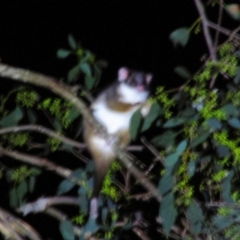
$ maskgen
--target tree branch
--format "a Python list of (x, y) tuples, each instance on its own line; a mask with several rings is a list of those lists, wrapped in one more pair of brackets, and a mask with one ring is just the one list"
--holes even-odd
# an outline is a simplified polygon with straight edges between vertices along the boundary
[(224, 0), (220, 0), (219, 8), (218, 17), (217, 24), (217, 28), (215, 34), (214, 46), (213, 44), (215, 50), (218, 44), (219, 36), (219, 31), (220, 33), (219, 28), (220, 26), (222, 21), (223, 7), (223, 3), (222, 1)]
[(87, 146), (85, 145), (87, 144), (83, 144), (66, 137), (61, 134), (44, 127), (40, 125), (23, 125), (21, 126), (17, 126), (0, 129), (0, 135), (3, 134), (5, 134), (11, 132), (31, 131), (33, 131), (48, 135), (49, 136), (57, 139), (65, 143), (77, 148), (81, 149)]
[[(28, 224), (22, 220), (16, 217), (5, 210), (4, 210), (0, 208), (0, 231), (5, 235), (6, 239), (11, 239), (20, 240), (27, 239), (25, 238), (27, 235), (28, 239), (35, 240), (40, 240), (42, 239), (35, 229), (34, 229)], [(24, 238), (20, 237), (23, 236)]]
[(59, 196), (57, 197), (44, 197), (39, 199), (35, 201), (21, 206), (17, 211), (21, 213), (25, 216), (30, 213), (36, 213), (45, 211), (47, 208), (53, 205), (63, 205), (61, 204), (74, 205), (79, 206), (79, 200), (80, 199), (71, 197), (63, 196)]
[(207, 45), (210, 55), (211, 59), (216, 60), (215, 50), (213, 45), (211, 35), (208, 26), (208, 20), (205, 14), (203, 6), (201, 1), (199, 0), (194, 0), (196, 6), (202, 21), (203, 29), (204, 34)]
[[(210, 28), (214, 29), (226, 35), (227, 36), (228, 36), (232, 35), (232, 31), (221, 26), (218, 26), (218, 24), (216, 24), (210, 21), (208, 21), (207, 24)], [(236, 40), (240, 40), (240, 35), (236, 33), (234, 36), (234, 37)]]
[(73, 173), (72, 172), (71, 170), (60, 166), (53, 163), (45, 158), (41, 158), (34, 156), (20, 153), (16, 151), (10, 151), (0, 147), (0, 155), (4, 155), (12, 158), (16, 160), (40, 167), (44, 167), (48, 170), (52, 171), (65, 178), (69, 178), (75, 182), (80, 185), (79, 180), (75, 179), (73, 179), (69, 176)]

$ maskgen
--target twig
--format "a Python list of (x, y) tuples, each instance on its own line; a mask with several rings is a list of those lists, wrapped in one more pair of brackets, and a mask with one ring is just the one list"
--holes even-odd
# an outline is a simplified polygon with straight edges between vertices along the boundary
[[(216, 24), (210, 21), (207, 22), (207, 23), (209, 27), (218, 31), (226, 35), (226, 36), (230, 36), (232, 33), (232, 31), (221, 26), (219, 26)], [(235, 39), (236, 37), (236, 40), (240, 40), (240, 35), (236, 33), (234, 36)]]
[(79, 206), (79, 200), (78, 198), (63, 196), (59, 196), (57, 197), (44, 197), (39, 199), (34, 202), (28, 203), (24, 205), (17, 209), (17, 211), (21, 213), (25, 216), (29, 214), (30, 213), (36, 213), (46, 211), (46, 209), (53, 205), (74, 205)]
[(156, 158), (158, 160), (163, 164), (164, 163), (164, 159), (161, 157), (159, 153), (154, 146), (153, 146), (147, 141), (145, 137), (143, 137), (142, 136), (141, 141), (144, 145), (146, 147), (147, 147)]
[(133, 227), (132, 231), (141, 239), (144, 240), (151, 240), (144, 232), (143, 230), (142, 230), (138, 227)]
[(40, 125), (23, 125), (21, 126), (17, 126), (5, 128), (0, 129), (0, 135), (5, 134), (10, 132), (14, 132), (29, 131), (33, 131), (48, 135), (49, 136), (57, 139), (65, 143), (77, 148), (81, 149), (85, 147), (86, 147), (86, 145), (78, 142), (66, 137), (61, 134), (44, 127)]
[[(45, 167), (48, 170), (52, 171), (65, 178), (70, 178), (70, 176), (72, 173), (72, 171), (71, 170), (60, 166), (53, 163), (47, 159), (45, 158), (40, 158), (35, 156), (19, 153), (21, 152), (14, 151), (10, 151), (0, 147), (0, 155), (4, 155), (20, 161), (23, 162), (33, 165), (41, 167)], [(79, 181), (80, 180), (75, 179), (71, 177), (71, 181), (72, 179), (77, 184), (81, 185)]]
[(212, 60), (216, 60), (215, 50), (212, 42), (211, 35), (209, 31), (208, 24), (208, 20), (205, 14), (203, 6), (201, 1), (199, 0), (194, 0), (196, 6), (202, 21), (203, 29), (204, 34), (206, 42), (210, 55), (210, 56)]
[(220, 30), (219, 32), (219, 28), (221, 24), (222, 18), (223, 8), (223, 4), (222, 0), (218, 0), (220, 1), (219, 8), (218, 16), (217, 27), (215, 35), (214, 45), (213, 45), (215, 50), (215, 48), (216, 48), (218, 44), (219, 34)]

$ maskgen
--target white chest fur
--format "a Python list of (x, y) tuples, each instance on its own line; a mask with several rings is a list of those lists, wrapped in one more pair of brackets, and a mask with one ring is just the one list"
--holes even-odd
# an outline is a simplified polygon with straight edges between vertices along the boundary
[(129, 85), (122, 83), (117, 88), (117, 94), (119, 98), (118, 100), (123, 103), (132, 104), (132, 107), (128, 111), (124, 112), (120, 112), (109, 108), (106, 101), (106, 96), (103, 94), (98, 97), (92, 106), (93, 111), (93, 115), (99, 123), (103, 125), (107, 130), (109, 134), (114, 134), (121, 130), (125, 130), (129, 129), (130, 121), (132, 116), (137, 109), (147, 100), (148, 96), (148, 91), (140, 91), (134, 87), (130, 87)]
[(108, 133), (111, 134), (117, 133), (119, 131), (123, 130), (128, 129), (130, 124), (130, 120), (135, 111), (140, 107), (137, 105), (127, 112), (120, 112), (112, 110), (108, 108), (105, 102), (99, 102), (95, 104), (94, 103), (94, 108), (93, 115), (99, 123), (103, 125), (107, 130)]

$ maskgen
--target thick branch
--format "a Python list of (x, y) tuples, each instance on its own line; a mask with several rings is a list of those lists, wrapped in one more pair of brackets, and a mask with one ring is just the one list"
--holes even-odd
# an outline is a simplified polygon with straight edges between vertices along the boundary
[[(87, 120), (91, 127), (95, 128), (99, 134), (105, 138), (108, 138), (108, 135), (105, 130), (91, 115), (84, 103), (79, 99), (70, 91), (68, 87), (62, 84), (58, 84), (57, 81), (50, 77), (47, 77), (41, 74), (35, 73), (30, 71), (12, 67), (4, 64), (0, 64), (0, 76), (9, 78), (16, 81), (21, 81), (21, 82), (33, 84), (48, 89), (64, 98), (66, 100), (72, 102), (76, 106), (77, 110), (81, 112)], [(116, 155), (125, 166), (139, 181), (147, 190), (151, 192), (154, 197), (160, 201), (160, 197), (157, 188), (146, 178), (142, 172), (135, 168), (132, 164), (128, 159), (126, 154), (118, 147), (116, 143), (113, 147), (114, 151)]]
[[(35, 240), (40, 240), (42, 239), (36, 231), (36, 230), (32, 228), (29, 224), (18, 218), (6, 211), (2, 209), (0, 209), (0, 231), (5, 235), (6, 239), (14, 239), (18, 240), (27, 239), (25, 238), (27, 235), (28, 239)], [(23, 237), (23, 238), (21, 237), (22, 235)]]

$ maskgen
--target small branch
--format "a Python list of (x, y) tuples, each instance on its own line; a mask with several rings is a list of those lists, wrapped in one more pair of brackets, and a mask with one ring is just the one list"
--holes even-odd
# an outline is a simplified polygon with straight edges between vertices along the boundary
[(132, 199), (145, 201), (149, 201), (151, 197), (150, 193), (140, 193), (142, 194), (137, 194), (128, 196), (127, 199), (130, 200)]
[(220, 202), (211, 202), (209, 203), (205, 203), (205, 206), (209, 208), (212, 207), (217, 207), (215, 208), (222, 207), (237, 208), (239, 209), (240, 207), (240, 205), (236, 203), (232, 203)]
[(65, 143), (77, 148), (81, 149), (87, 146), (85, 145), (87, 144), (83, 144), (66, 137), (61, 134), (44, 127), (40, 125), (23, 125), (21, 126), (17, 126), (5, 128), (0, 129), (0, 135), (5, 134), (10, 132), (14, 132), (29, 131), (33, 131), (41, 133), (57, 139)]
[(210, 56), (212, 60), (216, 60), (215, 51), (212, 41), (210, 32), (209, 31), (208, 24), (208, 20), (205, 14), (203, 6), (201, 1), (199, 0), (194, 0), (196, 6), (202, 21), (203, 29), (204, 34), (206, 42), (210, 55)]
[(45, 211), (47, 208), (53, 205), (75, 205), (79, 206), (79, 200), (78, 198), (68, 197), (58, 196), (60, 197), (53, 197), (41, 198), (34, 202), (28, 203), (24, 205), (21, 206), (17, 211), (21, 213), (25, 216), (29, 214), (30, 213), (36, 213)]
[(152, 154), (156, 157), (156, 160), (158, 160), (163, 164), (164, 164), (164, 160), (160, 155), (156, 148), (149, 143), (144, 136), (143, 138), (142, 136), (141, 141), (144, 145), (145, 147), (149, 149)]
[[(233, 35), (232, 34), (233, 31), (232, 31), (221, 26), (219, 26), (216, 24), (210, 21), (207, 22), (207, 23), (209, 27), (218, 31), (227, 36)], [(240, 40), (240, 34), (237, 34), (237, 32), (234, 36), (234, 37), (236, 40)]]
[[(45, 158), (41, 158), (30, 155), (20, 153), (16, 151), (9, 151), (0, 147), (0, 155), (4, 155), (12, 158), (19, 161), (23, 162), (40, 167), (44, 167), (48, 170), (52, 171), (65, 178), (69, 178), (72, 173), (72, 171), (71, 170), (60, 166), (53, 163), (47, 159)], [(74, 183), (75, 182), (80, 185), (79, 181), (75, 179)]]
[(137, 227), (133, 227), (132, 231), (141, 239), (144, 240), (150, 240), (152, 239), (148, 237), (141, 228)]
[(219, 31), (220, 33), (219, 28), (220, 27), (222, 20), (223, 7), (223, 3), (222, 1), (224, 0), (218, 0), (220, 1), (219, 8), (218, 16), (217, 27), (215, 35), (214, 46), (213, 44), (215, 50), (218, 44), (219, 36)]

